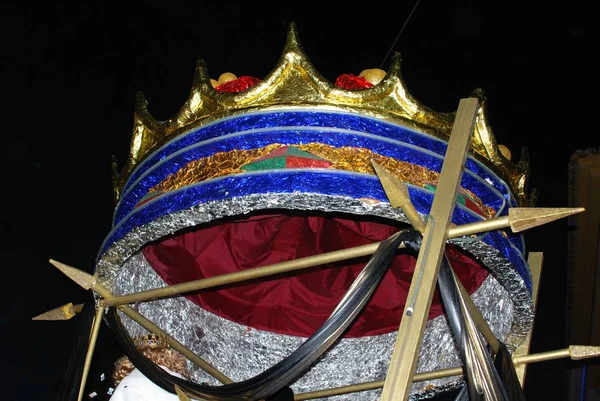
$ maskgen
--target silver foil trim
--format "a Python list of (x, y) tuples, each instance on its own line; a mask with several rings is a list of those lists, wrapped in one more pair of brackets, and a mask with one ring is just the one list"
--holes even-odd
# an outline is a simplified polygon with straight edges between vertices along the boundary
[[(370, 215), (408, 223), (404, 213), (384, 202), (375, 204), (348, 197), (326, 195), (315, 193), (266, 193), (204, 203), (185, 210), (161, 217), (128, 233), (125, 237), (111, 245), (107, 251), (99, 257), (95, 273), (96, 278), (105, 286), (120, 294), (160, 287), (165, 285), (149, 266), (139, 270), (132, 266), (146, 263), (136, 253), (146, 244), (183, 229), (230, 216), (240, 216), (258, 210), (281, 209), (348, 213), (358, 215)], [(138, 304), (139, 310), (180, 341), (236, 380), (250, 377), (282, 359), (305, 339), (258, 331), (227, 321), (205, 311), (183, 298), (174, 298)], [(522, 279), (509, 262), (499, 251), (475, 238), (451, 240), (470, 253), (488, 268), (492, 274), (477, 291), (474, 300), (494, 330), (512, 352), (522, 341), (531, 328), (534, 315), (531, 297)], [(381, 379), (385, 374), (391, 354), (396, 333), (360, 339), (344, 339), (324, 356), (323, 360), (294, 384), (296, 393)], [(459, 358), (444, 316), (429, 321), (425, 332), (417, 372), (458, 366)], [(428, 398), (444, 390), (458, 386), (463, 382), (456, 377), (415, 384), (412, 389), (413, 399)], [(368, 391), (355, 394), (357, 401), (369, 401), (377, 397), (378, 391)], [(199, 372), (194, 372), (194, 380), (218, 384)], [(354, 360), (348, 360), (346, 355), (357, 355)], [(340, 395), (329, 400), (347, 399)], [(246, 350), (253, 353), (246, 355), (238, 350)], [(357, 371), (347, 372), (351, 366)]]
[[(279, 334), (253, 329), (225, 319), (202, 309), (185, 297), (173, 297), (133, 305), (137, 310), (190, 349), (235, 381), (248, 379), (285, 358), (303, 342), (305, 338)], [(322, 357), (315, 365), (293, 384), (295, 394), (377, 380), (383, 380), (388, 368), (396, 337), (396, 332), (381, 335), (358, 338), (343, 338)], [(417, 372), (423, 372), (454, 367), (461, 365), (456, 346), (444, 315), (428, 320), (418, 361)], [(471, 297), (480, 310), (496, 335), (502, 340), (510, 331), (515, 309), (509, 293), (491, 274)], [(116, 296), (165, 286), (166, 284), (152, 268), (140, 252), (128, 259), (114, 281)], [(462, 375), (416, 383), (412, 386), (410, 399), (415, 400), (429, 398), (441, 392), (458, 387), (462, 384)], [(188, 362), (188, 367), (193, 381), (219, 386), (218, 381), (199, 369), (195, 364)], [(378, 398), (382, 390), (371, 390), (353, 394), (351, 399), (358, 401), (371, 401)], [(121, 315), (125, 326), (132, 337), (146, 332), (143, 328), (126, 316)], [(348, 394), (320, 399), (330, 401), (348, 400)]]
[[(207, 202), (182, 211), (163, 216), (143, 226), (138, 227), (113, 244), (98, 259), (94, 276), (107, 288), (113, 288), (112, 281), (125, 261), (145, 244), (184, 229), (225, 217), (240, 216), (254, 211), (274, 209), (281, 209), (330, 212), (339, 212), (358, 215), (370, 215), (408, 223), (408, 219), (400, 209), (394, 209), (387, 202), (371, 203), (349, 197), (297, 192), (295, 193), (274, 193), (256, 194), (216, 201)], [(461, 238), (450, 241), (469, 252), (488, 268), (502, 286), (507, 289), (515, 306), (515, 313), (513, 326), (506, 340), (507, 347), (512, 351), (524, 340), (532, 325), (534, 312), (531, 295), (522, 279), (507, 259), (502, 256), (498, 250), (474, 238)]]

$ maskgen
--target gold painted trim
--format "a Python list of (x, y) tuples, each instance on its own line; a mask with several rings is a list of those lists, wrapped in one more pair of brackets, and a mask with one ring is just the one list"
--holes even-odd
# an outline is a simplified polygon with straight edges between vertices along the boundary
[[(376, 175), (372, 165), (372, 161), (379, 163), (401, 181), (421, 187), (438, 181), (440, 174), (425, 167), (377, 154), (366, 148), (346, 147), (336, 147), (321, 143), (311, 143), (307, 144), (288, 145), (322, 158), (332, 163), (330, 169), (350, 171)], [(230, 175), (243, 173), (242, 167), (246, 164), (253, 162), (281, 147), (287, 145), (275, 143), (260, 148), (245, 150), (234, 150), (226, 152), (218, 152), (213, 155), (190, 162), (175, 173), (171, 174), (162, 181), (148, 191), (148, 196), (161, 192), (167, 192), (207, 180)], [(493, 217), (496, 213), (494, 209), (486, 205), (471, 191), (464, 189), (484, 213), (484, 217), (489, 218)]]

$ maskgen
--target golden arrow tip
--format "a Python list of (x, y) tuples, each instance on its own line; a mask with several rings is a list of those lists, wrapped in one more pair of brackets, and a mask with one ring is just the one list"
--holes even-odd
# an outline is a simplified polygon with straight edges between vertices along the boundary
[(371, 162), (392, 208), (401, 208), (413, 228), (422, 233), (425, 231), (425, 225), (421, 217), (412, 203), (408, 190), (407, 185), (371, 158)]
[(600, 346), (592, 346), (574, 345), (570, 345), (569, 348), (571, 359), (576, 360), (586, 359), (590, 358), (599, 357), (600, 355)]
[(392, 207), (396, 208), (401, 207), (410, 202), (410, 198), (406, 184), (400, 180), (390, 172), (378, 163), (371, 159), (371, 162), (385, 192)]
[(32, 320), (50, 320), (48, 321), (57, 320), (68, 320), (75, 316), (76, 312), (75, 311), (72, 303), (68, 303), (41, 314), (32, 318)]
[(520, 232), (535, 227), (563, 218), (585, 211), (586, 210), (580, 207), (578, 208), (510, 208), (508, 215), (510, 226), (513, 232)]
[(95, 282), (95, 278), (90, 274), (88, 273), (58, 261), (51, 259), (50, 258), (49, 262), (56, 267), (63, 273), (72, 280), (85, 289), (89, 289), (92, 288)]

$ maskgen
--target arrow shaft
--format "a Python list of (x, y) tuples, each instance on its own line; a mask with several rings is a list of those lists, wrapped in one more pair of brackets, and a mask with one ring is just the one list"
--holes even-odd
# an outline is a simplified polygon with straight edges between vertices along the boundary
[(423, 242), (417, 260), (404, 311), (397, 336), (396, 343), (382, 393), (381, 401), (403, 401), (407, 399), (414, 374), (419, 351), (438, 275), (448, 236), (448, 230), (455, 205), (455, 200), (462, 174), (480, 102), (475, 98), (467, 98), (460, 101), (441, 172), (438, 185), (423, 238)]
[(90, 336), (88, 347), (84, 364), (83, 372), (78, 395), (78, 401), (82, 400), (92, 359), (98, 335), (102, 320), (102, 316), (105, 310), (105, 308), (101, 306), (97, 306), (96, 312), (91, 331)]
[[(120, 305), (116, 307), (126, 315), (146, 329), (158, 336), (162, 336), (167, 339), (170, 346), (188, 359), (193, 362), (206, 372), (225, 384), (233, 383), (233, 381), (207, 362), (194, 353), (174, 338), (165, 332), (144, 316), (128, 305)], [(112, 293), (102, 285), (96, 281), (91, 289), (106, 300), (111, 299)]]
[[(371, 255), (376, 251), (381, 242), (374, 243), (321, 254), (246, 270), (173, 285), (110, 298), (98, 301), (101, 305), (108, 307), (131, 303), (140, 302), (214, 287), (294, 271), (316, 266)], [(515, 223), (516, 217), (503, 216), (497, 218), (485, 220), (448, 228), (447, 238), (455, 238), (510, 227)], [(88, 284), (89, 279), (84, 277), (84, 288), (90, 288), (94, 284)], [(578, 208), (570, 214), (579, 212)], [(518, 209), (522, 208), (514, 208), (508, 210)]]
[[(295, 395), (294, 400), (297, 401), (327, 397), (363, 391), (378, 389), (384, 387), (385, 380), (380, 380), (327, 389), (297, 394)], [(520, 365), (570, 357), (570, 352), (569, 348), (556, 350), (523, 356), (513, 356), (513, 364)], [(412, 382), (415, 382), (438, 379), (446, 377), (462, 375), (465, 370), (461, 367), (456, 367), (414, 374)]]
[[(278, 274), (290, 272), (330, 263), (371, 255), (375, 252), (381, 242), (329, 252), (265, 266), (245, 270), (187, 282), (145, 291), (103, 299), (99, 301), (103, 306), (107, 307), (133, 303), (195, 291)], [(490, 227), (499, 228), (510, 227), (507, 217), (489, 220), (448, 228), (448, 239), (488, 231)]]

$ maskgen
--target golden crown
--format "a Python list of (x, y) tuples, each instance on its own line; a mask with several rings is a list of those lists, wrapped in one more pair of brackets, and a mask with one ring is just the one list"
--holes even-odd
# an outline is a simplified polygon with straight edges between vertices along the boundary
[[(409, 94), (401, 75), (400, 55), (395, 52), (385, 77), (371, 88), (355, 90), (341, 89), (325, 79), (313, 66), (301, 48), (294, 23), (289, 28), (284, 50), (276, 66), (267, 77), (253, 86), (240, 92), (220, 92), (214, 89), (214, 81), (209, 76), (205, 63), (201, 59), (197, 62), (194, 78), (189, 98), (175, 116), (165, 121), (157, 121), (148, 113), (147, 102), (142, 93), (138, 93), (135, 106), (133, 134), (130, 151), (126, 163), (119, 174), (115, 159), (112, 164), (114, 194), (117, 201), (128, 177), (134, 169), (143, 159), (169, 140), (199, 126), (218, 119), (250, 111), (305, 106), (347, 110), (395, 122), (447, 141), (448, 142), (456, 112), (443, 113), (434, 111), (426, 107)], [(471, 144), (471, 154), (498, 174), (509, 185), (521, 205), (532, 205), (535, 201), (534, 196), (529, 196), (526, 192), (529, 169), (528, 153), (523, 151), (519, 163), (509, 161), (510, 155), (497, 144), (489, 124), (486, 111), (487, 101), (482, 89), (476, 89), (471, 96), (479, 98), (480, 106)]]

